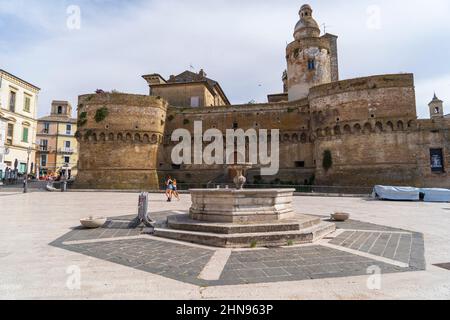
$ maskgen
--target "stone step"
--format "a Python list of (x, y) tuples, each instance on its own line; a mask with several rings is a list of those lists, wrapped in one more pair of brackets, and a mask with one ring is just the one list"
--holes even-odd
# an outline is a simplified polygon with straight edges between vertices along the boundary
[(296, 215), (291, 219), (274, 221), (270, 223), (224, 223), (204, 222), (192, 219), (187, 215), (179, 215), (169, 216), (167, 220), (168, 227), (172, 229), (188, 231), (211, 233), (226, 234), (260, 233), (265, 232), (276, 232), (297, 231), (317, 225), (321, 222), (321, 218), (303, 215)]
[(230, 248), (243, 248), (273, 246), (281, 246), (312, 243), (335, 231), (335, 224), (326, 222), (322, 222), (317, 225), (304, 229), (295, 231), (273, 232), (262, 232), (238, 234), (218, 234), (212, 233), (158, 228), (155, 229), (155, 236), (176, 240), (217, 247)]

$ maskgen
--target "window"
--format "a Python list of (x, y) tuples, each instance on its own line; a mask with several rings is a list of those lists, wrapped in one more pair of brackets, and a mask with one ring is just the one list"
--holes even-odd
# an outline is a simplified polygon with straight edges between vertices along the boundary
[(435, 113), (438, 114), (440, 113), (439, 107), (435, 107)]
[(315, 60), (313, 59), (309, 59), (308, 62), (308, 70), (314, 70), (315, 68)]
[(300, 168), (304, 168), (305, 166), (305, 162), (303, 161), (296, 161), (295, 163), (295, 167)]
[(45, 155), (41, 155), (41, 164), (40, 162), (41, 167), (46, 167), (47, 165), (47, 155), (43, 154)]
[(57, 111), (58, 114), (62, 114), (63, 113), (63, 109), (62, 106), (58, 106)]
[(49, 123), (44, 123), (44, 126), (43, 133), (47, 134), (49, 133), (50, 125)]
[(7, 132), (7, 136), (9, 137), (13, 137), (14, 129), (14, 125), (12, 124), (8, 124)]
[(71, 135), (72, 127), (70, 124), (67, 124), (66, 127), (66, 133), (67, 135)]
[(41, 140), (40, 147), (41, 151), (48, 151), (48, 140)]
[(15, 112), (16, 98), (16, 92), (12, 91), (10, 93), (9, 109), (11, 112)]
[(238, 129), (238, 127), (239, 127), (237, 122), (234, 122), (233, 125), (233, 129)]
[(69, 141), (65, 141), (65, 148), (69, 149), (71, 146), (71, 142)]
[(430, 149), (430, 157), (431, 171), (436, 173), (440, 173), (444, 172), (443, 149)]
[(70, 157), (69, 156), (65, 156), (64, 159), (64, 163), (66, 164), (70, 164)]
[(19, 173), (22, 174), (26, 173), (27, 170), (26, 163), (20, 163), (19, 168)]
[(14, 125), (9, 123), (8, 122), (7, 131), (7, 135), (6, 144), (11, 145), (12, 145), (13, 139), (14, 129)]
[(197, 97), (191, 97), (191, 107), (199, 107), (200, 103), (200, 99), (197, 95)]
[(26, 112), (30, 112), (31, 106), (31, 97), (30, 97), (26, 95), (25, 94), (24, 103), (24, 111)]
[(28, 140), (29, 128), (25, 127), (23, 127), (22, 142), (28, 142)]

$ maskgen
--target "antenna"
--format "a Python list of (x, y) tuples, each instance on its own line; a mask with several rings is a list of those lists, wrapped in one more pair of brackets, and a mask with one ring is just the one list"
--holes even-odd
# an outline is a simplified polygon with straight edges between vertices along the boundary
[(325, 35), (327, 32), (327, 28), (332, 27), (330, 26), (325, 23), (322, 24), (322, 25), (324, 33)]

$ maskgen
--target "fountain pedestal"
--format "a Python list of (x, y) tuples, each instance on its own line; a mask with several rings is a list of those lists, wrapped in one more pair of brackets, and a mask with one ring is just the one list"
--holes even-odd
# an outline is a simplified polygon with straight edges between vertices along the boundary
[(323, 222), (320, 218), (296, 213), (293, 209), (292, 203), (294, 189), (289, 189), (195, 189), (190, 191), (192, 196), (192, 206), (188, 214), (181, 214), (169, 216), (167, 220), (167, 227), (155, 228), (155, 235), (162, 237), (183, 241), (218, 247), (235, 248), (245, 248), (257, 246), (281, 246), (310, 243), (322, 238), (335, 230), (335, 223)]

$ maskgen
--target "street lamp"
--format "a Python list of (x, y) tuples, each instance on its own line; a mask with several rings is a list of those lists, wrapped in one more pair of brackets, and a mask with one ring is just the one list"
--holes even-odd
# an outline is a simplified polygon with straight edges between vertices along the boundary
[(28, 175), (29, 159), (33, 149), (32, 148), (30, 145), (27, 149), (27, 162), (25, 175), (24, 182), (24, 189), (23, 193), (27, 193), (28, 191)]

